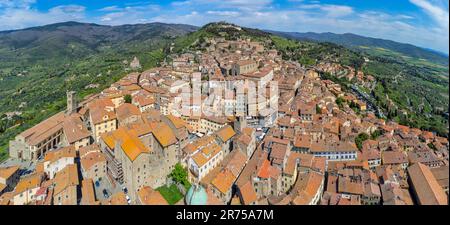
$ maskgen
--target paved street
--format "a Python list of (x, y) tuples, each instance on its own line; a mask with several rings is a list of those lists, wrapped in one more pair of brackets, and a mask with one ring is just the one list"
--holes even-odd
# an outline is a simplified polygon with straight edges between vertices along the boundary
[(103, 177), (99, 182), (99, 186), (98, 187), (95, 183), (95, 192), (97, 199), (101, 201), (106, 199), (105, 198), (103, 192), (104, 189), (108, 190), (107, 191), (110, 196), (118, 192), (121, 192), (123, 187), (118, 184), (113, 187), (114, 186), (111, 182), (107, 177)]

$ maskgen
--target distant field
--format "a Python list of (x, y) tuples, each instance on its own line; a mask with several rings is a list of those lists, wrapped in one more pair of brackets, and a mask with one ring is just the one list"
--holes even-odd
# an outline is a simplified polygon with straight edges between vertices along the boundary
[(449, 68), (439, 64), (431, 62), (425, 59), (420, 58), (415, 58), (401, 54), (401, 53), (378, 47), (359, 46), (357, 47), (362, 49), (371, 55), (376, 56), (384, 57), (393, 58), (399, 59), (400, 58), (404, 60), (405, 62), (413, 64), (417, 66), (422, 66), (429, 67), (434, 69), (438, 72), (442, 72), (441, 76), (443, 75), (448, 77), (449, 72)]

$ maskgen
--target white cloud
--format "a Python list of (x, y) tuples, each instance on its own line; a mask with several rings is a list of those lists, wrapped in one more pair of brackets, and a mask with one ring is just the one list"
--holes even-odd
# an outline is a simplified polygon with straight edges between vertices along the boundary
[(8, 3), (4, 3), (8, 1), (2, 1), (2, 7), (0, 13), (0, 30), (18, 29), (23, 28), (34, 26), (43, 25), (53, 23), (69, 21), (84, 21), (86, 17), (85, 16), (85, 7), (78, 5), (62, 5), (51, 8), (47, 11), (43, 12), (32, 8), (32, 3), (35, 2), (30, 0), (28, 1), (15, 2), (15, 6)]
[[(449, 4), (448, 0), (438, 1), (433, 1), (433, 2), (425, 0), (410, 0), (411, 3), (419, 7), (431, 18), (436, 22), (437, 26), (427, 25), (430, 27), (430, 31), (426, 33), (416, 33), (419, 34), (426, 34), (430, 36), (435, 38), (435, 41), (431, 40), (431, 42), (426, 45), (422, 45), (429, 47), (428, 44), (432, 45), (436, 45), (436, 42), (441, 46), (438, 49), (447, 53), (449, 52)], [(437, 49), (436, 46), (431, 47)], [(443, 41), (446, 43), (441, 43)]]
[[(446, 9), (442, 8), (437, 5), (434, 5), (430, 2), (426, 0), (411, 0), (409, 1), (419, 7), (433, 19), (441, 26), (448, 29), (449, 25), (449, 17), (448, 4), (448, 0), (447, 1), (447, 5)], [(441, 3), (446, 2), (445, 1)]]
[(212, 15), (224, 16), (228, 17), (231, 16), (239, 16), (240, 14), (239, 12), (235, 11), (208, 11), (205, 13)]
[(333, 17), (341, 17), (349, 15), (353, 13), (353, 8), (348, 6), (340, 5), (323, 5), (320, 9), (326, 12), (328, 16)]
[(99, 11), (103, 11), (107, 12), (114, 11), (118, 11), (122, 9), (120, 8), (116, 5), (111, 5), (113, 6), (109, 6), (99, 9)]
[(210, 9), (229, 9), (245, 11), (249, 11), (260, 10), (268, 7), (272, 4), (273, 0), (250, 0), (252, 1), (246, 0), (188, 0), (184, 1), (177, 1), (170, 4), (175, 7), (183, 7), (192, 6), (199, 7), (199, 6)]
[(0, 10), (3, 8), (28, 8), (37, 1), (35, 0), (0, 0)]
[(98, 18), (97, 17), (95, 22), (99, 22), (104, 24), (113, 25), (140, 23), (147, 22), (149, 15), (152, 15), (160, 11), (160, 6), (152, 4), (146, 4), (148, 5), (127, 6), (123, 7), (111, 6), (100, 9), (99, 11), (108, 12)]
[(84, 12), (86, 8), (84, 6), (76, 5), (60, 5), (62, 6), (57, 6), (49, 10), (49, 13), (79, 13)]

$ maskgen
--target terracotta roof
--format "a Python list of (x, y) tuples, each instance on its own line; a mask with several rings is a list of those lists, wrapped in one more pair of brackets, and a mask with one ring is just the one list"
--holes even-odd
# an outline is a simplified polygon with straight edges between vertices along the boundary
[(140, 139), (138, 138), (138, 134), (136, 130), (132, 129), (125, 129), (124, 127), (120, 127), (117, 130), (110, 132), (102, 134), (101, 138), (110, 149), (115, 149), (117, 141), (119, 143), (126, 156), (133, 162), (141, 153), (147, 153), (151, 151), (148, 147), (144, 145)]
[(297, 135), (294, 142), (294, 147), (301, 148), (307, 148), (309, 149), (311, 145), (311, 139), (310, 135)]
[(382, 156), (382, 160), (383, 164), (397, 164), (408, 163), (408, 159), (406, 155), (403, 153), (399, 151), (383, 151)]
[(186, 154), (190, 154), (194, 152), (198, 149), (214, 142), (215, 142), (214, 137), (209, 135), (207, 135), (198, 139), (193, 142), (186, 145), (184, 149), (183, 147), (183, 152)]
[(289, 156), (286, 164), (283, 171), (284, 173), (292, 176), (293, 174), (294, 176), (294, 172), (297, 166), (297, 162), (301, 161), (300, 160), (300, 153), (296, 152), (291, 152)]
[(232, 127), (229, 125), (223, 127), (217, 131), (216, 130), (216, 135), (224, 142), (228, 141), (230, 139), (236, 134)]
[(241, 66), (253, 64), (255, 64), (257, 63), (253, 60), (240, 60), (235, 63), (240, 66)]
[(79, 184), (78, 170), (76, 164), (71, 164), (67, 166), (62, 170), (57, 173), (54, 179), (54, 185), (55, 183), (54, 191), (54, 195), (57, 195), (68, 187), (76, 185), (80, 185)]
[(77, 141), (81, 140), (90, 136), (91, 134), (78, 116), (69, 116), (71, 117), (66, 117), (63, 123), (63, 130), (69, 144), (71, 144)]
[(273, 143), (272, 148), (270, 154), (270, 158), (272, 158), (282, 160), (284, 159), (287, 153), (288, 149), (287, 150), (287, 145), (278, 143)]
[(449, 183), (449, 166), (447, 165), (448, 166), (443, 166), (436, 168), (431, 168), (431, 171), (441, 187), (447, 187), (448, 189)]
[(427, 131), (423, 131), (421, 134), (421, 138), (422, 137), (426, 139), (429, 139), (430, 140), (434, 138), (434, 134), (431, 132)]
[(242, 144), (247, 147), (249, 146), (252, 140), (253, 139), (249, 136), (243, 133), (239, 134), (235, 140), (236, 141), (240, 142)]
[(60, 112), (43, 121), (29, 129), (26, 130), (19, 135), (25, 138), (25, 142), (29, 144), (30, 145), (35, 145), (43, 141), (57, 132), (57, 131), (62, 129), (62, 123), (64, 119), (65, 115), (64, 112)]
[(364, 194), (364, 190), (363, 183), (359, 182), (354, 182), (349, 179), (350, 178), (343, 177), (339, 177), (338, 180), (338, 192), (341, 193), (353, 194), (358, 195), (362, 195)]
[[(109, 132), (105, 133), (102, 133), (100, 136), (103, 141), (108, 147), (109, 149), (114, 150), (115, 146), (115, 142), (116, 140), (114, 136), (113, 132)], [(121, 130), (119, 129), (115, 131)]]
[(231, 172), (232, 172), (235, 177), (238, 177), (244, 167), (246, 163), (247, 158), (245, 154), (241, 151), (233, 151), (226, 156), (229, 157), (230, 160), (226, 162), (224, 159), (223, 163), (227, 163), (225, 165), (225, 168)]
[(94, 144), (86, 146), (84, 146), (78, 149), (80, 159), (81, 158), (82, 158), (88, 154), (88, 153), (95, 152), (101, 152), (100, 148), (98, 144), (94, 143)]
[(14, 196), (13, 197), (14, 193), (13, 192), (9, 192), (5, 193), (1, 195), (0, 196), (0, 205), (11, 205), (12, 203), (11, 199), (12, 200)]
[(175, 128), (180, 129), (178, 128), (187, 127), (187, 123), (183, 120), (180, 118), (176, 117), (172, 115), (167, 115), (166, 117), (174, 124)]
[(0, 178), (4, 178), (5, 180), (7, 179), (17, 172), (20, 168), (19, 166), (11, 166), (7, 167), (1, 167), (0, 170)]
[(218, 198), (214, 194), (211, 189), (212, 188), (208, 188), (206, 189), (207, 197), (207, 205), (224, 205), (224, 203)]
[(97, 124), (116, 119), (116, 115), (114, 112), (114, 105), (110, 99), (97, 99), (90, 103), (89, 104), (89, 110), (92, 121), (93, 124)]
[(257, 175), (258, 173), (258, 177), (266, 179), (270, 177), (270, 166), (271, 168), (270, 162), (266, 159), (265, 159), (259, 169)]
[(176, 137), (173, 131), (166, 123), (162, 122), (161, 123), (153, 124), (152, 128), (153, 132), (153, 134), (158, 141), (162, 146), (162, 147), (166, 147), (176, 143), (177, 141)]
[(44, 161), (41, 161), (36, 163), (35, 172), (38, 173), (44, 173)]
[(293, 189), (296, 192), (293, 192), (294, 196), (293, 197), (292, 204), (297, 205), (302, 205), (309, 204), (318, 191), (322, 183), (324, 176), (321, 174), (314, 172), (309, 172), (307, 173), (303, 173), (299, 175)]
[(116, 114), (119, 121), (125, 120), (126, 119), (132, 116), (140, 116), (141, 114), (139, 108), (132, 104), (128, 103), (122, 103), (116, 110)]
[(242, 204), (247, 205), (248, 205), (256, 201), (257, 201), (257, 195), (252, 185), (251, 181), (247, 181), (242, 187), (239, 187), (240, 193), (241, 193), (242, 201), (243, 201)]
[(211, 184), (218, 190), (222, 193), (225, 194), (229, 191), (230, 191), (233, 184), (236, 178), (231, 171), (224, 169), (226, 170), (221, 171), (212, 181)]
[(213, 122), (219, 124), (226, 124), (228, 121), (226, 117), (210, 116), (202, 116), (201, 119), (206, 120), (210, 122)]
[(364, 184), (364, 196), (376, 196), (381, 197), (381, 192), (380, 187), (379, 185), (372, 182), (369, 182)]
[(381, 188), (383, 203), (383, 205), (413, 205), (413, 200), (412, 202), (411, 196), (408, 190), (409, 189), (402, 189), (398, 184), (390, 183), (386, 183), (382, 185), (381, 184)]
[(418, 202), (422, 205), (447, 205), (448, 203), (447, 196), (433, 175), (431, 171), (428, 167), (421, 163), (416, 163), (408, 168), (408, 173), (414, 190), (418, 199)]
[(379, 150), (375, 149), (370, 149), (363, 151), (363, 154), (362, 155), (364, 159), (369, 160), (376, 160), (381, 158), (380, 155), (381, 155)]
[(137, 137), (136, 133), (133, 133), (133, 130), (127, 132), (126, 136), (121, 139), (123, 142), (121, 143), (121, 147), (122, 149), (130, 160), (133, 161), (142, 153), (149, 153), (150, 149), (142, 143), (140, 139)]
[(325, 173), (326, 163), (326, 158), (324, 157), (315, 157), (314, 156), (313, 161), (311, 168), (316, 171), (323, 173)]
[(269, 66), (265, 66), (267, 67), (264, 67), (255, 72), (251, 73), (243, 74), (241, 75), (245, 77), (256, 78), (261, 78), (266, 76), (271, 72), (273, 71), (273, 68)]
[(75, 149), (73, 145), (69, 145), (71, 146), (64, 147), (60, 149), (52, 151), (47, 152), (44, 158), (45, 163), (46, 162), (48, 161), (50, 162), (54, 162), (62, 158), (74, 158), (76, 157), (76, 153)]
[(329, 192), (333, 193), (337, 193), (337, 186), (338, 176), (332, 174), (328, 174), (327, 185), (327, 187), (326, 191)]
[(115, 115), (114, 111), (109, 111), (102, 108), (96, 107), (90, 110), (90, 114), (92, 119), (92, 122), (94, 125), (110, 121), (116, 119), (116, 113)]
[(139, 199), (142, 205), (168, 205), (168, 203), (164, 198), (159, 192), (154, 190), (150, 187), (149, 186), (145, 186), (141, 188), (140, 188), (138, 192), (137, 193)]
[(21, 193), (27, 190), (35, 188), (40, 186), (42, 181), (42, 175), (44, 175), (40, 173), (36, 173), (21, 179), (18, 183), (14, 191), (16, 195)]
[(216, 155), (222, 150), (220, 146), (215, 143), (213, 143), (209, 145), (204, 147), (199, 151), (195, 153), (192, 157), (192, 158), (199, 167), (201, 167)]
[(98, 163), (103, 163), (103, 161), (106, 165), (106, 158), (102, 152), (91, 152), (87, 154), (82, 158), (81, 159), (81, 165), (84, 171), (86, 171), (90, 169), (93, 166)]
[(89, 205), (95, 205), (100, 203), (96, 200), (94, 188), (92, 179), (86, 179), (82, 180), (82, 204)]
[(251, 137), (255, 131), (255, 129), (250, 127), (246, 127), (242, 129), (242, 133), (243, 133)]

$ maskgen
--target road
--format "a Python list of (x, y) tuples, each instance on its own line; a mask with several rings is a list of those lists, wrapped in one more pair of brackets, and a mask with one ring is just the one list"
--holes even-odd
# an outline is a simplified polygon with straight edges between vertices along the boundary
[(372, 108), (378, 116), (378, 117), (383, 118), (385, 118), (385, 115), (382, 109), (378, 107), (375, 103), (376, 101), (372, 98), (374, 97), (370, 96), (366, 93), (360, 90), (359, 87), (354, 84), (351, 87), (352, 91), (359, 97), (367, 103), (368, 108)]

